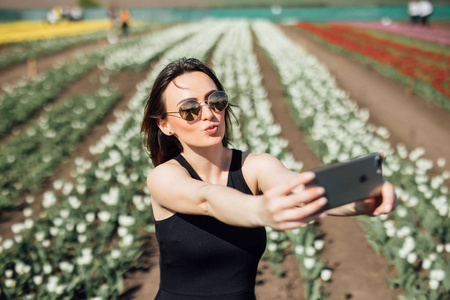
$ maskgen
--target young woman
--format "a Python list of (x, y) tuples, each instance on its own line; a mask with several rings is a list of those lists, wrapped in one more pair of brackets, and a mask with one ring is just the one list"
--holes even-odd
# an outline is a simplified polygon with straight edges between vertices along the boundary
[(280, 230), (293, 229), (328, 215), (389, 214), (395, 207), (395, 196), (393, 186), (389, 183), (384, 184), (381, 196), (350, 204), (319, 214), (319, 210), (328, 201), (323, 197), (324, 191), (321, 187), (307, 188), (303, 186), (314, 178), (313, 172), (296, 173), (284, 167), (278, 159), (268, 154), (245, 153), (228, 147), (231, 109), (224, 89), (212, 70), (196, 59), (183, 58), (167, 65), (161, 72), (155, 82), (147, 102), (141, 129), (145, 136), (144, 140), (155, 168), (148, 175), (147, 184), (152, 196), (153, 211), (156, 224), (156, 234), (159, 244), (161, 281), (157, 299), (255, 299), (254, 288), (258, 262), (265, 249), (266, 242), (265, 225)]

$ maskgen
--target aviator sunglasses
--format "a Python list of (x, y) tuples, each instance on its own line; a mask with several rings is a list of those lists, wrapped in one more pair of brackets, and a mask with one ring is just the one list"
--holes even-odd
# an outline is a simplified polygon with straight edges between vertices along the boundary
[(199, 102), (195, 100), (191, 99), (186, 101), (180, 105), (178, 112), (166, 112), (169, 114), (178, 113), (184, 120), (188, 121), (192, 121), (196, 120), (199, 116), (201, 109), (201, 103), (206, 102), (210, 109), (217, 113), (225, 110), (228, 106), (228, 95), (223, 91), (216, 91), (211, 93), (206, 100)]

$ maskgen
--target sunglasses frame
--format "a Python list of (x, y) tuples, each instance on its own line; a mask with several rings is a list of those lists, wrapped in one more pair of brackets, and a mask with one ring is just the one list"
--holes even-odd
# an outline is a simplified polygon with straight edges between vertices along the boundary
[[(198, 119), (200, 115), (202, 106), (201, 104), (204, 103), (213, 111), (218, 113), (219, 112), (225, 111), (229, 105), (228, 94), (224, 91), (215, 91), (209, 95), (205, 100), (199, 102), (193, 99), (188, 100), (181, 104), (178, 111), (176, 112), (166, 112), (166, 114), (179, 114), (180, 117), (185, 120), (190, 122), (194, 121)], [(215, 107), (212, 107), (209, 102), (211, 97), (217, 93), (224, 93), (227, 99), (225, 107), (221, 110), (219, 110)], [(182, 113), (189, 110), (183, 110), (182, 108), (184, 104), (191, 101), (196, 102), (198, 105), (197, 109), (198, 107), (199, 111), (198, 114), (188, 113), (187, 112), (187, 117), (196, 115), (196, 117), (191, 120), (188, 120), (188, 118), (184, 118)]]

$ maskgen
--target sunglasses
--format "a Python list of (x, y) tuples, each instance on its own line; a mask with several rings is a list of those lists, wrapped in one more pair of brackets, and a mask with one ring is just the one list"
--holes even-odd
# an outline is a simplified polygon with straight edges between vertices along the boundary
[(195, 100), (188, 100), (181, 104), (178, 112), (166, 112), (169, 114), (178, 113), (184, 120), (188, 121), (192, 121), (196, 120), (199, 116), (201, 109), (201, 103), (206, 102), (210, 109), (217, 113), (225, 110), (228, 106), (228, 95), (223, 91), (216, 91), (210, 94), (206, 100), (199, 102)]

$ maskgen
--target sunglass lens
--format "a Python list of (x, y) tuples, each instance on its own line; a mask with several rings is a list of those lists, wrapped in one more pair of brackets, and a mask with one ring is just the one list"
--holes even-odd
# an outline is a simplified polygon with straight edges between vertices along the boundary
[(208, 103), (211, 108), (215, 111), (218, 112), (222, 111), (227, 108), (228, 104), (228, 97), (226, 93), (222, 91), (218, 91), (211, 94), (208, 99)]
[(192, 121), (196, 119), (198, 117), (201, 107), (199, 103), (194, 100), (190, 100), (185, 102), (181, 105), (179, 110), (180, 116), (184, 119), (188, 121)]

